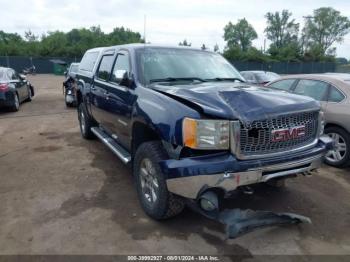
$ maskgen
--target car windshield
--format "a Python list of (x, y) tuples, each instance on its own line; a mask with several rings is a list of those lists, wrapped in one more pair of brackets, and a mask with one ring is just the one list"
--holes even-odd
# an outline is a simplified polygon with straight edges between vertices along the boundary
[(272, 72), (260, 72), (262, 73), (258, 72), (260, 73), (256, 73), (256, 76), (260, 83), (261, 82), (270, 82), (280, 77), (276, 74)]
[(155, 82), (185, 81), (197, 81), (201, 82), (206, 81), (244, 81), (244, 79), (236, 69), (226, 60), (219, 54), (197, 50), (190, 49), (170, 48), (146, 48), (137, 50), (137, 63), (139, 66), (139, 81), (144, 84), (148, 84)]

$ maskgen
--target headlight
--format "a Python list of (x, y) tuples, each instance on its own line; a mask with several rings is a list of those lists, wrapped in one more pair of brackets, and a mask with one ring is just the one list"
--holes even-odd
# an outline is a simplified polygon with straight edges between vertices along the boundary
[(321, 111), (319, 113), (319, 136), (323, 135), (324, 131), (325, 123), (324, 113), (325, 112)]
[(220, 150), (229, 149), (229, 121), (223, 120), (199, 120), (187, 118), (184, 118), (183, 123), (183, 145), (195, 149)]

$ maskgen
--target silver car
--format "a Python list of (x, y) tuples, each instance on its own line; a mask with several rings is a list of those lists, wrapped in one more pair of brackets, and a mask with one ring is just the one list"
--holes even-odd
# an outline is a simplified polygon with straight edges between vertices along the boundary
[(335, 143), (335, 147), (334, 150), (329, 151), (325, 159), (327, 164), (338, 167), (344, 167), (350, 164), (350, 74), (326, 73), (328, 74), (315, 74), (293, 75), (285, 76), (277, 80), (270, 82), (266, 86), (294, 93), (311, 97), (319, 101), (325, 114), (325, 119), (326, 123), (324, 132), (334, 139)]

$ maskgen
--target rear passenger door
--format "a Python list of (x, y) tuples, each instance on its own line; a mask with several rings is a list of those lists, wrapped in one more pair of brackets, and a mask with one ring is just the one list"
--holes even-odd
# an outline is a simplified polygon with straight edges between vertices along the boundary
[(297, 94), (311, 97), (320, 102), (323, 111), (324, 110), (325, 110), (327, 106), (327, 99), (329, 84), (325, 82), (317, 80), (303, 79), (301, 79), (296, 85), (294, 89), (293, 88), (293, 92)]
[(123, 146), (128, 149), (130, 148), (130, 143), (131, 135), (130, 137), (131, 128), (130, 126), (132, 110), (132, 106), (136, 98), (135, 94), (133, 89), (120, 84), (123, 77), (126, 73), (130, 78), (131, 72), (131, 65), (129, 52), (126, 50), (118, 50), (117, 55), (112, 71), (107, 91), (107, 103), (108, 105), (106, 115), (106, 121), (108, 126), (113, 133), (113, 137)]
[(108, 90), (109, 80), (115, 56), (114, 55), (114, 51), (109, 50), (105, 52), (101, 58), (95, 75), (93, 84), (91, 88), (91, 112), (94, 119), (107, 131), (112, 132), (112, 131), (108, 124), (106, 120), (107, 119), (106, 114), (109, 110), (110, 105), (107, 100), (108, 98), (107, 93), (108, 95)]

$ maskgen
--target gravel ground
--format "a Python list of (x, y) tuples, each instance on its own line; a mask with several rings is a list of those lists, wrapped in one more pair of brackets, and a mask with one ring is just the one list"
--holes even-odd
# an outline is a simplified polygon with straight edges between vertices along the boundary
[(18, 113), (0, 111), (0, 254), (196, 254), (237, 255), (241, 258), (250, 258), (263, 254), (275, 255), (326, 254), (350, 254), (350, 169), (336, 169), (324, 166), (314, 177), (301, 177), (289, 180), (285, 189), (268, 191), (258, 188), (254, 195), (240, 195), (226, 202), (226, 206), (299, 213), (310, 217), (314, 223), (269, 228), (253, 232), (234, 240), (226, 240), (223, 227), (189, 210), (174, 219), (162, 222), (157, 222), (150, 219), (143, 213), (137, 200), (130, 169), (124, 165), (99, 141), (87, 141), (81, 138), (75, 109), (69, 109), (65, 107), (61, 88), (63, 77), (48, 75), (29, 76), (38, 93), (32, 102), (22, 104)]

